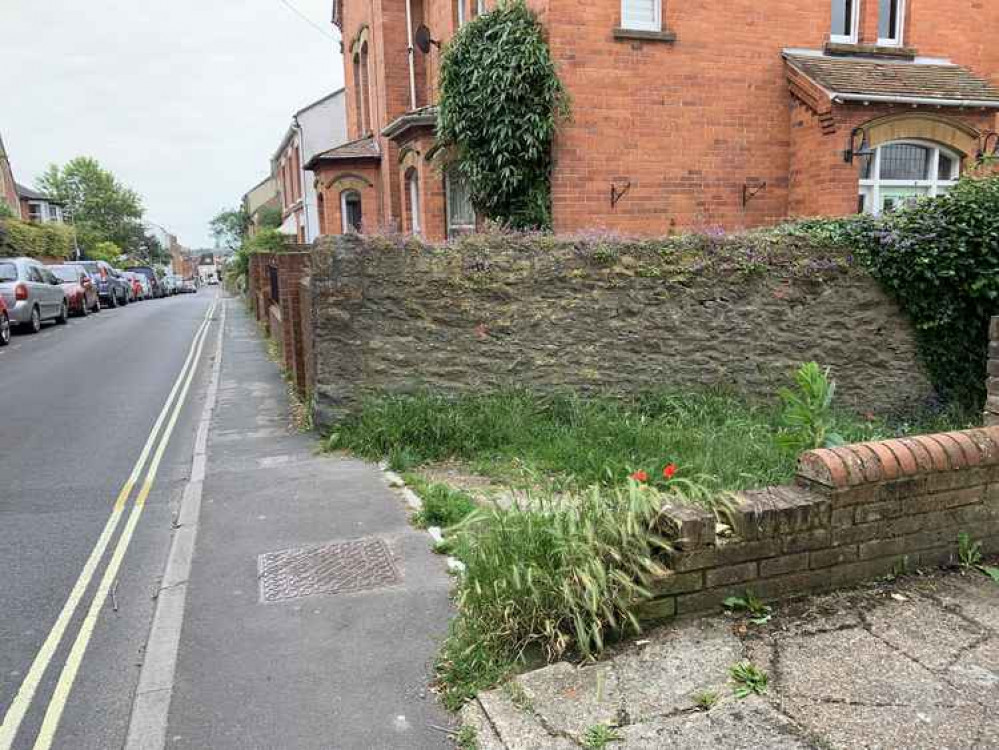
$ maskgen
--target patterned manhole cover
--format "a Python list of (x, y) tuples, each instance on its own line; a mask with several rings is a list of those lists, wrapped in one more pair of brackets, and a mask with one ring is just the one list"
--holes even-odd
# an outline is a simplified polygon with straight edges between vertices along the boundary
[(260, 598), (262, 602), (273, 602), (313, 595), (351, 592), (367, 590), (400, 582), (401, 578), (394, 565), (387, 545), (381, 539), (365, 538), (345, 542), (291, 549), (268, 553), (258, 557), (258, 575), (260, 583)]

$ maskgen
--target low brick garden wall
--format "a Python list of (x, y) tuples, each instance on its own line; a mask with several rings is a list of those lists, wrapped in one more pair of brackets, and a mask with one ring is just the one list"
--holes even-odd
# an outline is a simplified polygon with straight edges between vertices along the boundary
[(662, 244), (565, 238), (475, 235), (456, 246), (434, 247), (419, 242), (349, 236), (320, 239), (311, 270), (317, 425), (330, 425), (354, 408), (367, 392), (409, 392), (424, 388), (447, 392), (519, 386), (537, 390), (624, 393), (659, 387), (692, 388), (721, 384), (753, 397), (771, 399), (801, 362), (813, 359), (834, 369), (838, 401), (859, 411), (888, 412), (922, 401), (931, 391), (908, 321), (877, 284), (846, 255), (833, 255), (781, 241), (759, 248), (746, 238), (726, 240), (697, 239), (697, 247), (663, 239)]
[(676, 548), (669, 561), (673, 574), (657, 583), (654, 600), (643, 607), (642, 617), (657, 618), (716, 610), (725, 598), (752, 590), (759, 598), (774, 599), (790, 595), (818, 592), (921, 568), (930, 568), (957, 562), (958, 536), (963, 532), (981, 543), (984, 554), (999, 552), (999, 428), (993, 427), (809, 451), (801, 455), (796, 484), (740, 493), (733, 515), (733, 537), (718, 538), (714, 514), (691, 508), (668, 508), (665, 513)]

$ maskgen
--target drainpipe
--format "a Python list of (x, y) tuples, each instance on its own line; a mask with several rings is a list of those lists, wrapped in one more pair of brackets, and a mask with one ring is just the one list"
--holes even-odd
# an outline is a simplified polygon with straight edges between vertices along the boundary
[(293, 125), (297, 133), (299, 154), (298, 165), (298, 177), (300, 184), (300, 190), (302, 198), (303, 218), (305, 229), (305, 239), (307, 243), (310, 242), (309, 211), (309, 203), (305, 180), (305, 171), (303, 166), (305, 162), (304, 140), (304, 136), (302, 128), (296, 114), (293, 118)]
[(414, 52), (412, 23), (411, 0), (406, 0), (405, 6), (406, 12), (408, 55), (411, 108), (412, 111), (417, 108)]

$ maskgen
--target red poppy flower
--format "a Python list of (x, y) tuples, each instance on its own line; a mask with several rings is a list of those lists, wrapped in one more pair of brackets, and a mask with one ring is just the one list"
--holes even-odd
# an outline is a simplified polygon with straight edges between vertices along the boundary
[(663, 471), (663, 475), (666, 480), (670, 480), (676, 474), (677, 468), (675, 464), (671, 463), (664, 467)]
[(642, 470), (639, 470), (630, 475), (630, 478), (639, 482), (648, 482), (648, 476), (646, 472)]

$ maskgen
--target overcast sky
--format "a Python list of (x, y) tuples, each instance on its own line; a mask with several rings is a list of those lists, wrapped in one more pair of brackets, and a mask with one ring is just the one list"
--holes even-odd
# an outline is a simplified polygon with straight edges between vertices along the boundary
[(336, 29), (329, 23), (333, 0), (287, 0), (329, 35), (308, 25), (279, 0), (0, 0), (0, 129), (18, 182), (31, 186), (50, 162), (63, 163), (78, 155), (92, 155), (143, 197), (147, 218), (177, 234), (180, 242), (190, 247), (211, 246), (206, 224), (220, 208), (237, 204), (242, 194), (267, 174), (270, 160), (297, 109), (342, 86), (343, 76)]

